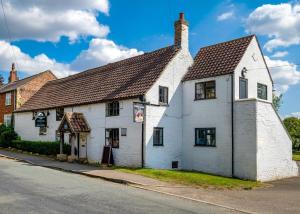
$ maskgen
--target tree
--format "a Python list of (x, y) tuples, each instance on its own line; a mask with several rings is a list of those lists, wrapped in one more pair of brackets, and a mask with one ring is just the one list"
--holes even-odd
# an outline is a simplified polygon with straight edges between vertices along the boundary
[(285, 118), (283, 122), (287, 129), (292, 139), (293, 143), (293, 149), (296, 150), (300, 150), (300, 119), (293, 117), (287, 117), (289, 118)]
[(283, 95), (281, 94), (278, 96), (273, 93), (273, 105), (276, 111), (278, 112), (283, 102), (282, 103), (282, 99)]

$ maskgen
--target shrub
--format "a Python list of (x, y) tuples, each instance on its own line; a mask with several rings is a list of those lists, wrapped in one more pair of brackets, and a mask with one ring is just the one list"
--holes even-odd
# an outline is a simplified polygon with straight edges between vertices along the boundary
[[(55, 155), (59, 154), (60, 150), (60, 142), (49, 142), (33, 141), (13, 140), (10, 146), (17, 149), (34, 153), (37, 153), (45, 155)], [(64, 154), (70, 154), (71, 149), (70, 145), (64, 144), (63, 146), (63, 150)]]
[(16, 133), (13, 129), (12, 127), (0, 126), (0, 146), (6, 148), (10, 146), (12, 140), (13, 140), (17, 139), (18, 135)]

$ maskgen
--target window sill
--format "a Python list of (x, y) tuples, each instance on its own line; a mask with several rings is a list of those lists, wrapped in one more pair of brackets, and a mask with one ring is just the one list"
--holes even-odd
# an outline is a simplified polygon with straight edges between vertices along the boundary
[(194, 145), (194, 147), (216, 147), (216, 145)]
[(163, 145), (153, 145), (153, 147), (163, 147), (165, 145), (161, 144)]
[(168, 107), (170, 105), (167, 103), (159, 103), (159, 107), (160, 106)]
[(194, 99), (194, 101), (198, 101), (209, 100), (214, 100), (218, 98), (216, 97), (212, 98), (208, 98), (200, 99)]
[(106, 115), (106, 117), (116, 117), (121, 115)]

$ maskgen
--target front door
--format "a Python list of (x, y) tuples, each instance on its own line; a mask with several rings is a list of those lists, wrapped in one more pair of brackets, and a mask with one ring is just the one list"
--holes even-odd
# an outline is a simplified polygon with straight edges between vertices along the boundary
[(79, 136), (79, 158), (86, 158), (87, 154), (86, 156), (87, 152), (87, 135), (82, 133), (80, 133)]

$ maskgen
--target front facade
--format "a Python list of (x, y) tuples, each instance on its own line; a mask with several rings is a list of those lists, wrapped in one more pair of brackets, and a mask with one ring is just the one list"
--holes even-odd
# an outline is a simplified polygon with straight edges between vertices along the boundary
[[(292, 160), (291, 141), (272, 105), (272, 80), (255, 36), (250, 36), (202, 48), (193, 61), (188, 48), (188, 24), (181, 13), (179, 20), (175, 24), (175, 44), (169, 47), (97, 68), (46, 84), (15, 113), (15, 130), (24, 140), (47, 141), (61, 140), (72, 145), (72, 154), (77, 159), (86, 159), (90, 162), (102, 162), (105, 146), (109, 145), (112, 149), (114, 164), (122, 166), (196, 170), (216, 174), (263, 181), (298, 175), (298, 169)], [(79, 122), (65, 122), (67, 117), (74, 118), (69, 115), (79, 115)], [(136, 106), (142, 108), (136, 112)]]
[(8, 81), (8, 83), (0, 87), (0, 124), (4, 124), (8, 126), (13, 124), (13, 112), (20, 107), (37, 91), (48, 81), (56, 79), (55, 75), (50, 71), (46, 71), (33, 76), (31, 76), (21, 80), (19, 80), (14, 64), (12, 64), (12, 67)]

